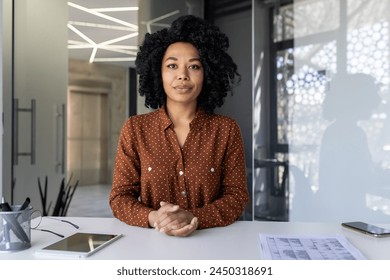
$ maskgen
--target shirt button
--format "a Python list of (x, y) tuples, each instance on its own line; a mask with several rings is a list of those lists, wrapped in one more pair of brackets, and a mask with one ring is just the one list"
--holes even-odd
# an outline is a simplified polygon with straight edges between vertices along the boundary
[(150, 167), (148, 167), (148, 171), (151, 171), (153, 169)]
[(213, 168), (211, 168), (210, 171), (213, 172), (216, 170)]
[(180, 171), (179, 174), (181, 176), (185, 173), (182, 171)]
[(186, 196), (186, 192), (184, 191), (182, 191), (181, 194), (184, 198)]

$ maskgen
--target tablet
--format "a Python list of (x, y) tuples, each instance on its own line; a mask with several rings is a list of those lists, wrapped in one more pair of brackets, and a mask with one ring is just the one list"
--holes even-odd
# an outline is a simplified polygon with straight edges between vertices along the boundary
[(90, 233), (76, 233), (61, 240), (36, 251), (37, 254), (42, 255), (66, 256), (69, 257), (84, 258), (89, 256), (99, 250), (110, 244), (122, 236), (121, 234), (112, 234)]

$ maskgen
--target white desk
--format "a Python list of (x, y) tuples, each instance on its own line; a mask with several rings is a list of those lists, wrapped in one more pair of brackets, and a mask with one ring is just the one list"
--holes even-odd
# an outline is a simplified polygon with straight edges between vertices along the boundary
[[(227, 227), (199, 230), (189, 237), (183, 238), (169, 236), (156, 232), (155, 230), (129, 226), (114, 218), (86, 218), (67, 217), (63, 218), (81, 226), (78, 230), (66, 223), (43, 218), (40, 228), (49, 229), (67, 236), (77, 232), (122, 233), (123, 237), (89, 257), (87, 259), (126, 260), (146, 260), (150, 259), (155, 260), (253, 260), (261, 259), (260, 247), (258, 237), (258, 233), (281, 234), (300, 234), (315, 235), (342, 234), (368, 258), (378, 260), (382, 259), (390, 260), (390, 238), (375, 238), (351, 231), (343, 228), (338, 224), (271, 222), (261, 222), (239, 221)], [(32, 247), (24, 251), (9, 253), (0, 252), (0, 259), (19, 259), (23, 260), (36, 259), (53, 259), (49, 257), (44, 257), (33, 254), (35, 251), (61, 238), (50, 233), (32, 230)], [(381, 225), (389, 228), (390, 225)]]

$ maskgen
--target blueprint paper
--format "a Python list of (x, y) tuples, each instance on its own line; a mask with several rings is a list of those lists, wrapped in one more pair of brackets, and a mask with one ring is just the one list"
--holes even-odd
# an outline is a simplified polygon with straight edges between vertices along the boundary
[(281, 260), (359, 260), (366, 259), (362, 253), (355, 247), (342, 235), (313, 236), (297, 235), (294, 236), (290, 235), (277, 235), (259, 234), (260, 242), (264, 259)]

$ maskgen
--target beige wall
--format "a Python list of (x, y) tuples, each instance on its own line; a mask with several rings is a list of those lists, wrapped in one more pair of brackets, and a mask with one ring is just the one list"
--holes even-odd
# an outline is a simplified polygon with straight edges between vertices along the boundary
[(92, 64), (86, 61), (70, 59), (69, 62), (69, 88), (89, 88), (92, 90), (100, 89), (108, 93), (109, 115), (108, 155), (108, 163), (107, 163), (109, 183), (111, 183), (112, 177), (113, 164), (115, 159), (117, 143), (122, 126), (127, 117), (128, 89), (128, 69), (118, 66), (94, 63)]

